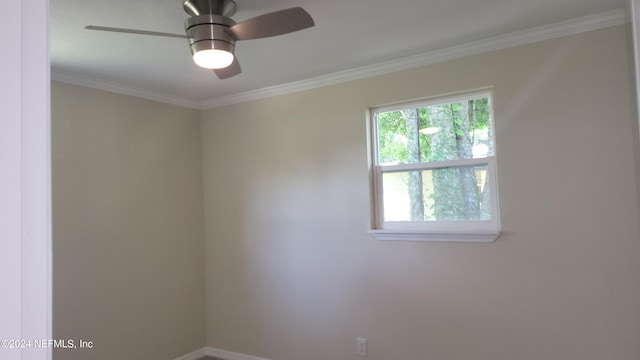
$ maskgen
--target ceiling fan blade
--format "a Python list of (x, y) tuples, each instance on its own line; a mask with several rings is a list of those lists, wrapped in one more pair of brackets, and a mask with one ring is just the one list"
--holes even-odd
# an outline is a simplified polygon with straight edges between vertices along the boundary
[(85, 29), (92, 30), (112, 32), (127, 33), (132, 34), (147, 35), (178, 38), (186, 39), (187, 37), (186, 35), (158, 32), (151, 31), (120, 28), (111, 27), (97, 26), (90, 25), (85, 27)]
[(315, 25), (314, 21), (308, 12), (299, 6), (291, 8), (269, 13), (248, 19), (230, 27), (228, 31), (236, 40), (246, 40), (270, 37), (289, 33), (305, 29)]
[(225, 68), (219, 69), (215, 69), (213, 70), (219, 79), (223, 80), (232, 77), (241, 73), (241, 68), (239, 62), (238, 62), (236, 57), (234, 57), (232, 64)]

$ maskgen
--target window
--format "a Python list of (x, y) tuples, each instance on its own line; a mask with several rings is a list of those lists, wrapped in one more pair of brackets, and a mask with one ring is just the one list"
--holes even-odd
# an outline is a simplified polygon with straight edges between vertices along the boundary
[(490, 242), (498, 237), (500, 228), (499, 220), (491, 96), (489, 91), (429, 99), (421, 102), (376, 108), (371, 110), (374, 178), (375, 229), (370, 232), (377, 238), (384, 240), (413, 240)]

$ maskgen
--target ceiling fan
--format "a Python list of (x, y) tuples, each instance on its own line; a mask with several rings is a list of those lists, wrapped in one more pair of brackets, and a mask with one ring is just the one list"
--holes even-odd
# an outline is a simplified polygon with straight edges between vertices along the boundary
[(231, 19), (237, 9), (236, 3), (232, 0), (184, 0), (183, 7), (186, 13), (192, 16), (185, 21), (186, 35), (131, 29), (89, 25), (85, 29), (104, 31), (188, 39), (195, 64), (205, 68), (212, 69), (221, 80), (240, 74), (241, 70), (239, 63), (234, 55), (235, 41), (257, 39), (281, 35), (305, 29), (315, 25), (311, 16), (302, 7), (295, 7), (260, 15), (238, 23)]

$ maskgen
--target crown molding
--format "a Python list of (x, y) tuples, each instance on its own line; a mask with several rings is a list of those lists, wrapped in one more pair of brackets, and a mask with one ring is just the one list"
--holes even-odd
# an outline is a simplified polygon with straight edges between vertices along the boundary
[(435, 50), (416, 55), (311, 78), (304, 80), (245, 92), (203, 101), (201, 105), (202, 109), (208, 109), (255, 100), (313, 89), (374, 76), (415, 68), (427, 65), (531, 43), (575, 34), (623, 24), (629, 21), (629, 15), (622, 9), (565, 21), (467, 43), (447, 48)]
[(190, 108), (201, 109), (201, 103), (198, 101), (169, 95), (151, 90), (139, 88), (124, 84), (73, 73), (52, 69), (51, 72), (51, 80), (73, 85), (81, 86), (140, 98)]
[(303, 80), (200, 101), (183, 98), (119, 83), (53, 69), (51, 73), (52, 80), (151, 100), (196, 109), (209, 109), (319, 88), (369, 77), (382, 75), (432, 64), (531, 43), (623, 24), (629, 21), (629, 15), (624, 9), (620, 9), (543, 26), (441, 49), (430, 51), (420, 54), (315, 77)]

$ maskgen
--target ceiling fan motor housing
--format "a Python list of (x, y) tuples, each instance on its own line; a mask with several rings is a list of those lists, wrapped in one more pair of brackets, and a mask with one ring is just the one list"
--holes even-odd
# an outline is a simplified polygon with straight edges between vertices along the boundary
[(220, 15), (230, 17), (234, 15), (237, 9), (236, 3), (232, 0), (185, 0), (183, 3), (183, 7), (186, 13), (191, 16), (195, 16), (207, 14)]
[(233, 54), (235, 49), (235, 40), (228, 32), (228, 28), (236, 24), (234, 21), (228, 17), (214, 14), (205, 14), (191, 17), (185, 21), (185, 28), (190, 44), (192, 55), (200, 51), (211, 49), (224, 50)]

